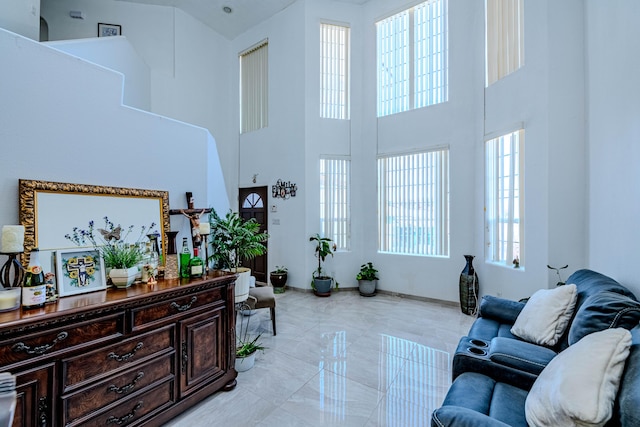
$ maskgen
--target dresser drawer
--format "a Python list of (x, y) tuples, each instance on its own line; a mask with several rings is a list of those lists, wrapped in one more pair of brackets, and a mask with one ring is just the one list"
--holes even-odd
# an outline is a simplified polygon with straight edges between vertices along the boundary
[(151, 387), (165, 380), (173, 380), (175, 376), (175, 352), (153, 359), (124, 371), (113, 377), (108, 378), (95, 385), (78, 391), (70, 395), (62, 397), (63, 425), (71, 423), (76, 420), (98, 411), (114, 402), (125, 398), (147, 387)]
[(65, 326), (49, 328), (0, 342), (0, 360), (4, 371), (15, 363), (27, 361), (34, 361), (53, 356), (85, 346), (92, 346), (119, 338), (124, 334), (124, 311), (94, 320), (75, 323)]
[(117, 405), (110, 406), (98, 415), (84, 422), (81, 420), (68, 424), (67, 427), (79, 425), (90, 427), (94, 426), (98, 427), (117, 427), (115, 426), (134, 424), (139, 425), (140, 422), (157, 412), (175, 403), (175, 384), (173, 380), (169, 380), (144, 392), (132, 395), (127, 399), (119, 401)]
[(196, 311), (205, 306), (217, 303), (217, 305), (224, 305), (223, 293), (221, 288), (208, 289), (194, 294), (179, 296), (160, 303), (135, 308), (131, 310), (131, 320), (132, 330), (135, 331), (155, 326), (162, 323), (173, 320), (178, 316)]
[(147, 359), (175, 349), (175, 325), (169, 325), (158, 330), (136, 336), (127, 340), (70, 358), (64, 359), (62, 363), (62, 389), (63, 393), (82, 386), (89, 382), (110, 376), (115, 373)]

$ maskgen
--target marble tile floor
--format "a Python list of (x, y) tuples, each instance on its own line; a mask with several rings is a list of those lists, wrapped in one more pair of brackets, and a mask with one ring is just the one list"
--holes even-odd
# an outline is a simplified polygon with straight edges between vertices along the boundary
[(451, 361), (460, 337), (466, 334), (474, 318), (463, 314), (457, 306), (380, 294), (373, 297), (362, 297), (354, 290), (335, 291), (330, 298), (318, 298), (311, 293), (289, 290), (276, 296), (277, 336), (273, 337), (268, 309), (257, 310), (253, 316), (238, 316), (237, 321), (247, 321), (251, 335), (263, 334), (260, 340), (267, 349), (256, 357), (255, 366), (248, 371), (238, 373), (238, 386), (230, 392), (218, 392), (165, 425), (172, 427), (223, 426), (297, 427), (316, 426), (387, 426), (408, 427), (429, 426), (431, 412), (440, 406), (451, 382)]

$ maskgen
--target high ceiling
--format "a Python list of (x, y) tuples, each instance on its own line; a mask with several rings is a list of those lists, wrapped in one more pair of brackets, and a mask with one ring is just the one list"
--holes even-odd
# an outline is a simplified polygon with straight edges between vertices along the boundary
[[(260, 22), (265, 20), (294, 3), (297, 0), (119, 0), (137, 3), (176, 7), (200, 20), (228, 39), (232, 39)], [(347, 3), (362, 4), (369, 0), (338, 0)], [(231, 13), (227, 13), (222, 9), (226, 7), (231, 8)]]

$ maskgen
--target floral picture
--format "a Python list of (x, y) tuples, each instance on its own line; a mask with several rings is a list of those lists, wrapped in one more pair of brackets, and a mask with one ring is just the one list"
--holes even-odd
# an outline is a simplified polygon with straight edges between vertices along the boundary
[(56, 251), (56, 259), (58, 290), (61, 297), (100, 290), (107, 289), (105, 273), (104, 262), (98, 250), (82, 250), (70, 251)]

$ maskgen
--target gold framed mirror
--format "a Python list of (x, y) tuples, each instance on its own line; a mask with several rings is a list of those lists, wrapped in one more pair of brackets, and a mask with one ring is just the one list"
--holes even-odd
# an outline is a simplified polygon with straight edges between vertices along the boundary
[[(23, 265), (27, 264), (30, 251), (37, 246), (45, 257), (47, 252), (76, 247), (64, 236), (71, 233), (74, 227), (87, 229), (89, 221), (94, 221), (97, 226), (102, 224), (105, 216), (115, 223), (126, 227), (134, 225), (136, 231), (155, 222), (161, 240), (163, 240), (166, 232), (170, 230), (169, 201), (168, 191), (151, 190), (54, 182), (19, 179), (19, 215), (20, 223), (25, 226), (24, 251), (22, 258)], [(166, 245), (162, 245), (164, 254)], [(43, 269), (47, 267), (43, 261)]]

